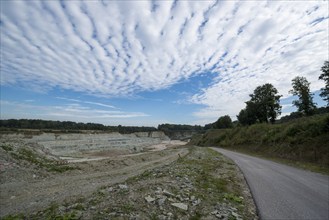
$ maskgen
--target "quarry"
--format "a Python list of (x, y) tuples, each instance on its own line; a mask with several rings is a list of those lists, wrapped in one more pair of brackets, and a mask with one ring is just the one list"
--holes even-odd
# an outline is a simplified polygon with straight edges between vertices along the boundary
[[(223, 156), (207, 148), (201, 148), (189, 145), (185, 141), (177, 140), (172, 140), (161, 131), (122, 134), (115, 132), (102, 133), (92, 132), (80, 133), (36, 132), (21, 132), (1, 134), (0, 145), (0, 219), (137, 219), (188, 219), (195, 217), (202, 219), (257, 219), (256, 210), (248, 188), (240, 171), (233, 163)], [(187, 138), (179, 134), (175, 137)]]

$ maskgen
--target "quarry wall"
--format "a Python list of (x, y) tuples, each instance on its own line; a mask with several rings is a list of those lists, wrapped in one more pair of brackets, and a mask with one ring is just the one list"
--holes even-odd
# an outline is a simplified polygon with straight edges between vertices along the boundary
[(52, 154), (58, 156), (78, 156), (86, 153), (115, 150), (124, 150), (133, 153), (143, 151), (145, 148), (162, 143), (164, 141), (171, 140), (162, 131), (155, 131), (153, 132), (139, 132), (128, 134), (121, 134), (117, 132), (110, 133), (94, 134), (66, 133), (61, 134), (55, 133), (44, 133), (27, 137), (22, 134), (11, 134), (6, 137), (13, 138), (18, 138), (31, 143), (37, 143)]

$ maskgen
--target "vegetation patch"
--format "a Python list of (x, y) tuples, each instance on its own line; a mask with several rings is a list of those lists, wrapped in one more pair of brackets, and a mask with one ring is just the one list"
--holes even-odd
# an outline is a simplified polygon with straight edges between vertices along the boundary
[(16, 148), (12, 146), (7, 144), (4, 144), (0, 147), (5, 150), (9, 155), (20, 163), (24, 162), (24, 161), (29, 163), (29, 164), (37, 166), (41, 168), (43, 168), (50, 172), (57, 172), (62, 173), (71, 170), (80, 169), (76, 166), (70, 166), (66, 164), (60, 164), (58, 161), (49, 159), (34, 150), (33, 151), (33, 146), (29, 146), (27, 145), (23, 147), (20, 147)]
[(192, 138), (191, 144), (202, 146), (219, 146), (224, 148), (233, 149), (260, 155), (267, 157), (281, 159), (290, 161), (296, 164), (312, 164), (313, 167), (318, 167), (318, 170), (329, 170), (329, 114), (316, 115), (297, 119), (286, 123), (278, 124), (256, 124), (244, 127), (237, 127), (230, 129), (213, 129), (208, 131), (203, 135), (197, 135)]

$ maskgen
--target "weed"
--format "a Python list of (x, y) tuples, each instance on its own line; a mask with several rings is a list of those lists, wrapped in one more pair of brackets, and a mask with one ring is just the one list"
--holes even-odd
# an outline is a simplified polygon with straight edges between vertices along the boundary
[(2, 220), (21, 220), (26, 219), (24, 215), (22, 214), (19, 214), (15, 215), (9, 215), (2, 218)]
[(149, 219), (152, 220), (158, 220), (157, 214), (153, 212), (150, 214), (149, 215)]
[(6, 151), (9, 152), (7, 151), (12, 151), (13, 149), (13, 147), (9, 145), (1, 145), (0, 147)]
[(121, 209), (123, 212), (127, 214), (132, 212), (136, 210), (132, 204), (123, 204), (122, 206), (121, 204)]
[(196, 211), (194, 215), (189, 218), (189, 220), (200, 220), (202, 218), (202, 214), (197, 211)]
[(73, 209), (83, 211), (81, 210), (85, 210), (85, 206), (82, 204), (80, 203), (76, 205)]
[(243, 200), (241, 200), (243, 199), (237, 196), (232, 193), (226, 193), (225, 195), (224, 193), (224, 198), (230, 200), (232, 202), (238, 203), (242, 203)]
[(10, 155), (14, 158), (18, 160), (24, 160), (30, 163), (38, 166), (42, 168), (46, 168), (48, 171), (53, 172), (57, 172), (62, 173), (70, 170), (74, 170), (79, 169), (78, 167), (74, 167), (62, 164), (63, 165), (58, 164), (54, 164), (54, 161), (52, 161), (44, 157), (38, 155), (34, 152), (32, 150), (25, 148), (20, 148), (16, 153), (14, 152), (10, 152)]

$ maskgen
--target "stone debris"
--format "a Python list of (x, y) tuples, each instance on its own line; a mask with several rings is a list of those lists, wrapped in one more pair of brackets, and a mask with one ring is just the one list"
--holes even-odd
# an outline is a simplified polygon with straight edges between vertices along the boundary
[(163, 194), (168, 196), (171, 197), (175, 197), (175, 195), (166, 190), (163, 190)]
[(162, 206), (167, 199), (167, 197), (165, 196), (159, 199), (158, 198), (158, 202), (157, 200), (159, 206)]
[(158, 189), (154, 192), (157, 194), (162, 194), (163, 193), (161, 188), (159, 187), (156, 188)]
[(214, 215), (220, 219), (227, 220), (232, 219), (232, 217), (237, 220), (242, 220), (242, 218), (237, 212), (236, 214), (237, 209), (233, 207), (232, 208), (229, 204), (223, 203), (224, 204), (219, 204), (216, 206), (216, 210), (215, 210), (209, 214)]
[(125, 184), (120, 184), (118, 185), (119, 189), (122, 189), (127, 190), (128, 188), (129, 187)]
[(187, 205), (183, 203), (172, 203), (171, 205), (175, 207), (179, 208), (186, 211), (188, 210), (188, 205)]
[(156, 199), (148, 195), (149, 196), (145, 197), (145, 200), (149, 203), (150, 203), (156, 200)]
[(201, 200), (199, 199), (194, 200), (192, 201), (192, 205), (195, 206), (199, 205), (201, 202)]

